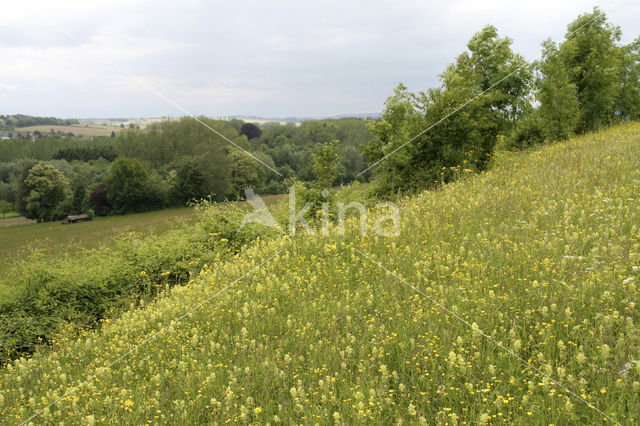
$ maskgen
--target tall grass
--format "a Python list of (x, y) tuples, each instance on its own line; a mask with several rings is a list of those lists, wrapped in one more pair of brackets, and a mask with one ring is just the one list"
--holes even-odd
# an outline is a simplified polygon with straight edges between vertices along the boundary
[[(640, 125), (634, 123), (521, 154), (500, 156), (491, 170), (402, 202), (402, 230), (396, 237), (360, 236), (354, 217), (346, 235), (260, 238), (235, 256), (206, 266), (185, 286), (172, 288), (152, 303), (130, 311), (77, 338), (63, 332), (56, 341), (54, 351), (11, 363), (0, 377), (0, 413), (7, 422), (23, 420), (45, 407), (33, 423), (227, 423), (441, 423), (592, 424), (609, 422), (598, 410), (623, 424), (640, 420), (640, 332), (637, 303), (640, 260)], [(384, 265), (388, 273), (361, 253)], [(265, 264), (234, 282), (269, 258)], [(193, 309), (177, 323), (170, 322)], [(513, 353), (539, 370), (531, 369)], [(421, 290), (415, 291), (398, 277)]]

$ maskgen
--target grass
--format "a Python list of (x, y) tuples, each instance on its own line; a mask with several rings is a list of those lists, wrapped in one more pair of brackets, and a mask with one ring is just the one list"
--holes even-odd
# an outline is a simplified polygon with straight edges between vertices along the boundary
[(121, 130), (121, 127), (97, 125), (87, 125), (78, 124), (69, 126), (55, 125), (40, 125), (16, 128), (13, 133), (19, 133), (40, 131), (43, 135), (49, 133), (52, 129), (56, 132), (66, 133), (71, 132), (75, 135), (86, 136), (109, 136), (113, 130), (117, 133)]
[(0, 227), (2, 227), (2, 221), (6, 219), (10, 219), (20, 217), (20, 215), (18, 212), (12, 211), (11, 212), (7, 212), (0, 215)]
[[(31, 418), (34, 423), (237, 423), (312, 423), (329, 424), (432, 423), (599, 424), (613, 421), (628, 424), (640, 420), (640, 317), (637, 306), (640, 271), (640, 124), (634, 123), (525, 153), (499, 155), (491, 171), (464, 178), (436, 192), (428, 192), (401, 202), (401, 232), (394, 236), (359, 235), (355, 217), (340, 236), (332, 226), (328, 235), (299, 235), (260, 239), (236, 255), (206, 266), (186, 286), (173, 288), (151, 303), (105, 321), (100, 331), (88, 331), (79, 337), (63, 332), (52, 349), (9, 364), (0, 377), (0, 413), (7, 424)], [(375, 225), (375, 212), (368, 219), (369, 230)]]
[[(0, 219), (0, 268), (7, 268), (16, 259), (24, 256), (24, 252), (34, 248), (53, 256), (63, 256), (70, 250), (76, 250), (80, 248), (92, 248), (110, 240), (119, 232), (142, 232), (151, 231), (155, 233), (160, 233), (176, 227), (181, 222), (174, 219), (191, 216), (195, 211), (191, 208), (177, 208), (157, 211), (118, 216), (100, 217), (82, 223), (63, 225), (58, 221), (43, 223), (30, 223), (4, 227)], [(3, 219), (7, 221), (14, 221), (18, 219)]]

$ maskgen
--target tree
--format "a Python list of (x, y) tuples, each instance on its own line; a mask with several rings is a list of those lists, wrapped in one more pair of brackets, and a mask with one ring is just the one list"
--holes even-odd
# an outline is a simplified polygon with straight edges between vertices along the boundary
[(1, 200), (0, 201), (0, 214), (2, 214), (4, 219), (5, 217), (6, 219), (6, 214), (14, 210), (14, 205), (8, 201), (7, 201), (3, 199)]
[(247, 188), (251, 188), (255, 190), (257, 186), (260, 182), (259, 175), (257, 170), (256, 161), (244, 153), (237, 150), (232, 150), (228, 156), (228, 160), (231, 165), (231, 180), (232, 190), (235, 196), (244, 197), (244, 190)]
[(30, 159), (28, 159), (23, 161), (21, 169), (17, 179), (16, 204), (16, 208), (19, 213), (23, 216), (27, 216), (26, 205), (26, 199), (29, 194), (30, 190), (26, 184), (26, 179), (31, 169), (37, 162)]
[(176, 171), (171, 192), (171, 197), (173, 201), (182, 204), (194, 199), (201, 199), (208, 195), (206, 191), (206, 184), (204, 176), (195, 161), (191, 158), (185, 158), (179, 165)]
[(422, 129), (416, 130), (423, 122), (423, 117), (418, 110), (414, 94), (410, 93), (405, 85), (401, 83), (394, 89), (393, 95), (386, 99), (380, 120), (371, 122), (368, 129), (377, 137), (361, 149), (364, 155), (368, 157), (371, 163), (375, 163), (373, 171), (377, 179), (376, 186), (379, 193), (395, 194), (398, 188), (406, 188), (411, 179), (409, 165), (411, 154), (407, 148), (411, 147), (401, 146)]
[(621, 119), (632, 120), (640, 118), (640, 36), (630, 44), (622, 48), (621, 86), (619, 95), (616, 101), (616, 111)]
[(409, 93), (404, 85), (396, 87), (393, 95), (386, 101), (381, 120), (372, 124), (370, 129), (378, 137), (363, 151), (372, 163), (380, 161), (373, 170), (376, 176), (379, 192), (393, 194), (400, 190), (415, 191), (452, 180), (458, 167), (481, 170), (486, 167), (499, 135), (509, 134), (523, 115), (531, 107), (527, 97), (531, 90), (532, 74), (531, 66), (522, 57), (511, 50), (511, 39), (499, 37), (496, 27), (487, 26), (472, 37), (467, 46), (469, 51), (464, 52), (441, 74), (442, 86), (416, 94)]
[(568, 25), (566, 39), (560, 46), (559, 53), (572, 83), (576, 85), (577, 97), (580, 108), (580, 115), (577, 127), (578, 132), (582, 133), (597, 129), (612, 122), (615, 118), (615, 103), (621, 88), (621, 50), (616, 44), (621, 38), (621, 29), (608, 23), (605, 13), (596, 7), (591, 13), (581, 15)]
[(338, 161), (337, 146), (340, 141), (334, 140), (332, 141), (321, 145), (316, 148), (313, 155), (312, 164), (312, 168), (315, 179), (315, 187), (322, 190), (331, 188), (338, 175)]
[(546, 138), (550, 140), (566, 139), (575, 129), (579, 120), (579, 108), (576, 85), (570, 81), (570, 77), (561, 59), (557, 46), (549, 39), (542, 44), (542, 59), (537, 65), (540, 75), (537, 81), (537, 88), (536, 97), (540, 104), (539, 110), (540, 123)]
[(84, 206), (84, 201), (86, 197), (87, 191), (86, 185), (81, 181), (77, 181), (73, 188), (73, 194), (71, 202), (71, 209), (74, 214), (78, 214), (83, 213)]
[(107, 198), (114, 212), (121, 213), (140, 211), (145, 209), (145, 202), (147, 198), (148, 175), (143, 165), (138, 160), (129, 158), (118, 158), (110, 167), (105, 180)]
[(89, 200), (92, 208), (97, 216), (103, 216), (108, 214), (110, 210), (109, 200), (108, 202), (106, 187), (104, 183), (102, 183), (96, 186), (89, 196)]
[(260, 137), (261, 133), (261, 129), (257, 126), (254, 124), (250, 123), (246, 123), (241, 126), (239, 134), (242, 135), (246, 135), (249, 140)]
[(24, 199), (26, 218), (35, 219), (39, 222), (53, 220), (57, 206), (69, 195), (69, 181), (60, 171), (50, 164), (45, 162), (40, 162), (31, 167), (24, 183), (28, 193)]

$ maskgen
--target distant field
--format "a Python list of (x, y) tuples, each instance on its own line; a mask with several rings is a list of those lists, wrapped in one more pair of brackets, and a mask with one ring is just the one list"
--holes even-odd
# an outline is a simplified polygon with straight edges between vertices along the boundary
[(106, 119), (102, 118), (90, 119), (79, 119), (80, 126), (88, 125), (92, 127), (97, 127), (120, 128), (120, 125), (127, 127), (131, 124), (138, 126), (143, 129), (152, 124), (161, 122), (167, 120), (175, 120), (175, 118), (169, 118), (165, 117), (163, 118), (141, 118), (119, 119)]
[[(5, 219), (20, 218), (20, 214), (16, 212), (8, 212), (4, 214), (0, 214), (0, 221), (4, 220)], [(0, 222), (0, 227), (4, 226), (1, 223)]]
[(0, 270), (11, 264), (22, 251), (31, 248), (37, 248), (48, 253), (52, 256), (62, 255), (79, 246), (90, 247), (108, 241), (118, 232), (141, 232), (149, 230), (155, 232), (162, 232), (177, 226), (181, 221), (176, 219), (186, 218), (194, 214), (194, 210), (190, 208), (179, 208), (143, 213), (99, 218), (83, 223), (64, 225), (57, 221), (37, 224), (30, 222), (23, 218), (0, 219)]
[(112, 131), (120, 131), (121, 127), (112, 126), (90, 125), (84, 125), (80, 124), (78, 125), (61, 126), (57, 125), (41, 125), (17, 128), (14, 132), (32, 132), (39, 131), (44, 134), (49, 133), (52, 129), (56, 132), (61, 132), (66, 133), (71, 132), (76, 135), (91, 136), (106, 136), (110, 135)]

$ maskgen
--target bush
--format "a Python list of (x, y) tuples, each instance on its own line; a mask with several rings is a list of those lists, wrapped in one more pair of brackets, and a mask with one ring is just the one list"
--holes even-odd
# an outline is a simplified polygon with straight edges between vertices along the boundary
[(212, 207), (204, 203), (197, 206), (204, 212), (201, 221), (192, 227), (175, 229), (160, 236), (151, 235), (125, 234), (116, 237), (116, 248), (104, 246), (90, 250), (86, 249), (78, 250), (74, 256), (52, 261), (35, 252), (27, 256), (20, 268), (21, 272), (10, 281), (0, 285), (0, 363), (33, 352), (41, 343), (50, 344), (55, 341), (55, 336), (67, 326), (75, 328), (90, 327), (109, 314), (123, 310), (140, 300), (150, 299), (164, 289), (188, 282), (193, 273), (229, 254), (239, 251), (246, 244), (265, 232), (253, 225), (237, 230), (243, 212), (234, 205)]
[(532, 116), (524, 120), (515, 127), (509, 138), (502, 138), (497, 146), (497, 149), (508, 149), (506, 150), (516, 149), (520, 150), (545, 142), (545, 130), (541, 122)]

